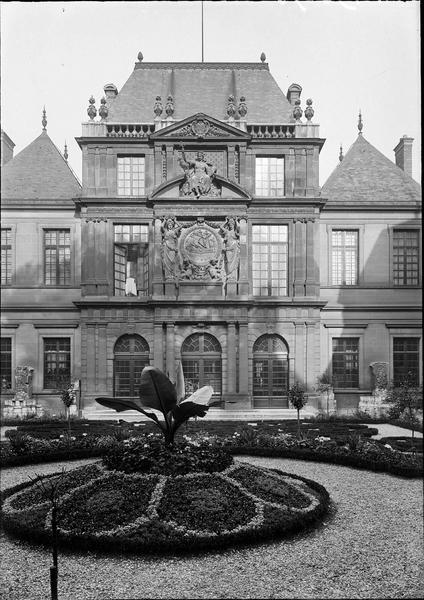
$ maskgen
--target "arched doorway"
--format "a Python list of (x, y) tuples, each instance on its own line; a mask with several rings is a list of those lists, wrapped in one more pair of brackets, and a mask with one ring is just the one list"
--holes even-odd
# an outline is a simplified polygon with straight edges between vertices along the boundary
[(145, 339), (138, 335), (134, 334), (127, 334), (122, 336), (116, 341), (114, 349), (114, 395), (117, 397), (133, 397), (138, 396), (138, 390), (141, 373), (144, 367), (149, 364), (149, 346)]
[(288, 403), (287, 395), (289, 384), (289, 353), (287, 345), (281, 337), (275, 334), (267, 334), (259, 337), (256, 341), (253, 347), (253, 395), (255, 408), (288, 408)]
[(196, 333), (187, 337), (182, 344), (181, 351), (182, 364), (186, 388), (186, 392), (191, 392), (205, 385), (211, 385), (214, 390), (214, 397), (220, 398), (222, 391), (222, 368), (221, 347), (219, 341), (213, 336), (207, 333)]

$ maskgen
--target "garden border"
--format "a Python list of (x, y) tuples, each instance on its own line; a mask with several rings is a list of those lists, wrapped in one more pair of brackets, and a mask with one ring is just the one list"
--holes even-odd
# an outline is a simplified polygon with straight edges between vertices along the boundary
[[(319, 527), (324, 516), (330, 511), (331, 499), (327, 489), (316, 481), (301, 476), (276, 469), (269, 469), (277, 474), (300, 480), (305, 483), (320, 495), (320, 503), (308, 513), (291, 514), (292, 520), (288, 523), (272, 525), (251, 531), (245, 531), (222, 537), (204, 539), (200, 538), (194, 542), (191, 540), (189, 544), (173, 539), (168, 543), (156, 544), (150, 540), (146, 543), (142, 543), (132, 540), (117, 542), (114, 547), (105, 547), (104, 540), (73, 535), (65, 537), (59, 534), (58, 544), (62, 549), (79, 550), (96, 550), (108, 555), (124, 552), (133, 552), (163, 555), (181, 553), (186, 555), (193, 553), (193, 549), (205, 551), (221, 549), (233, 546), (235, 542), (239, 548), (245, 545), (249, 545), (253, 542), (271, 542), (310, 530), (313, 526)], [(1, 527), (4, 531), (13, 536), (34, 543), (45, 545), (51, 545), (51, 532), (39, 529), (31, 530), (14, 521), (7, 515), (3, 515)], [(21, 483), (5, 490), (0, 493), (0, 498), (2, 503), (10, 496), (24, 489), (38, 480), (59, 475), (61, 471), (44, 475), (40, 475), (31, 482)]]

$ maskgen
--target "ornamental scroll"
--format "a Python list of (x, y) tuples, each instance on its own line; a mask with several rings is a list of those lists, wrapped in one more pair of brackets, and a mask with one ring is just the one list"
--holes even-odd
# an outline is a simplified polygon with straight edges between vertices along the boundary
[(239, 246), (239, 223), (237, 218), (227, 217), (224, 225), (207, 222), (199, 218), (195, 224), (187, 223), (180, 225), (174, 217), (168, 216), (162, 218), (162, 260), (164, 279), (168, 281), (219, 281), (224, 284), (228, 281), (238, 281), (238, 275), (240, 251)]

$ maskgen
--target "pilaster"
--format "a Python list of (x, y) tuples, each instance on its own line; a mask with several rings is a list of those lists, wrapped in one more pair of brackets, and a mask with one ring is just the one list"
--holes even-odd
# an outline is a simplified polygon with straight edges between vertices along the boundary
[(175, 381), (175, 322), (167, 322), (166, 325), (166, 372), (171, 381)]
[(154, 323), (154, 336), (153, 359), (153, 363), (155, 367), (163, 371), (164, 367), (163, 344), (163, 328), (162, 323)]
[(236, 392), (236, 340), (235, 323), (230, 321), (227, 325), (227, 392), (231, 394)]
[(239, 323), (239, 394), (248, 394), (249, 371), (248, 354), (248, 323)]

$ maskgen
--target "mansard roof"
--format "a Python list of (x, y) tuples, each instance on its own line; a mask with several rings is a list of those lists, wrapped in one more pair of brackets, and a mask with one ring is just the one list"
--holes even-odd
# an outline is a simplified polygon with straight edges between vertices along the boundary
[(350, 206), (366, 205), (370, 206), (387, 205), (398, 206), (404, 204), (420, 204), (421, 194), (421, 186), (365, 139), (360, 133), (342, 161), (331, 174), (322, 188), (321, 195), (328, 199), (325, 207), (336, 206)]
[(152, 123), (155, 116), (153, 110), (156, 96), (161, 96), (164, 106), (168, 95), (173, 95), (175, 110), (174, 119), (181, 120), (200, 112), (205, 113), (219, 120), (225, 119), (229, 95), (234, 95), (236, 108), (241, 96), (245, 96), (247, 107), (246, 121), (249, 123), (278, 124), (293, 122), (292, 107), (272, 76), (267, 63), (149, 63), (139, 62), (119, 93), (109, 105), (109, 122), (130, 123)]
[(71, 199), (81, 194), (81, 185), (60, 152), (50, 138), (44, 129), (41, 134), (3, 167), (2, 172), (2, 195), (4, 199), (49, 199), (54, 200)]

